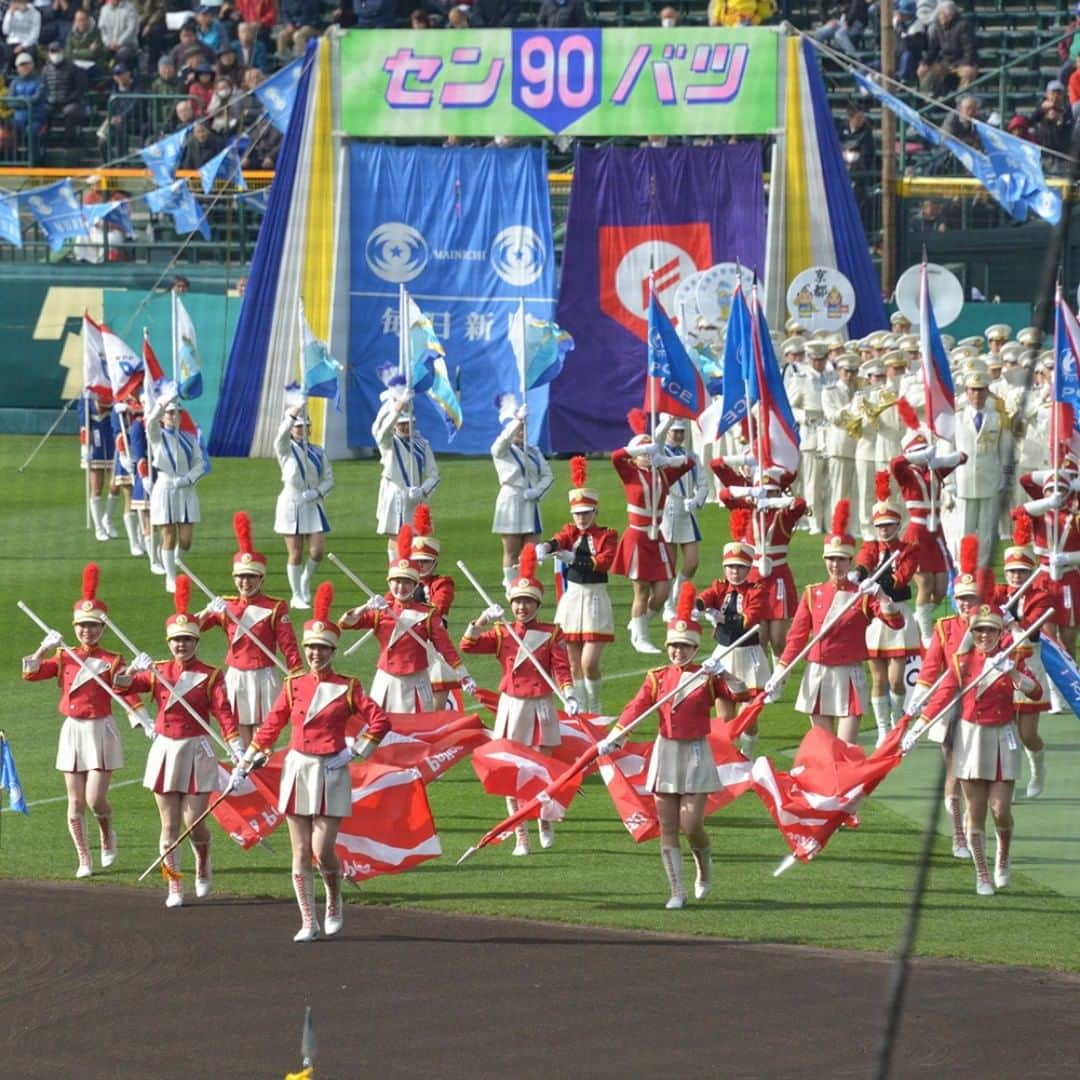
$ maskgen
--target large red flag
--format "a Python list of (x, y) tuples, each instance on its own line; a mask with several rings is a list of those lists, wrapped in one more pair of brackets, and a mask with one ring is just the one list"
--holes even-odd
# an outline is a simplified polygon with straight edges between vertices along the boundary
[(356, 884), (383, 874), (399, 873), (443, 854), (424, 784), (417, 769), (403, 770), (368, 762), (348, 766), (352, 777), (352, 815), (341, 823), (335, 847), (344, 875)]
[[(217, 805), (212, 813), (216, 821), (231, 838), (246, 851), (273, 833), (284, 820), (284, 815), (278, 812), (277, 807), (281, 768), (279, 752), (277, 766), (272, 763), (248, 774), (235, 791)], [(219, 762), (219, 773), (223, 790), (230, 778), (232, 765)]]
[(653, 797), (645, 785), (654, 742), (628, 742), (620, 749), (616, 749), (607, 757), (600, 759), (600, 773), (620, 819), (635, 842), (640, 843), (659, 836), (659, 825)]
[(580, 772), (567, 776), (565, 785), (557, 782), (570, 771), (570, 765), (539, 751), (508, 739), (499, 739), (491, 741), (474, 751), (472, 758), (473, 767), (485, 790), (489, 794), (513, 797), (523, 801), (536, 799), (543, 793), (544, 797), (533, 809), (530, 817), (543, 816), (545, 820), (562, 820), (567, 808), (580, 787), (582, 776)]
[(726, 733), (709, 733), (708, 741), (716, 765), (719, 778), (723, 786), (718, 790), (709, 794), (706, 803), (706, 815), (710, 815), (723, 808), (753, 787), (752, 764), (733, 744)]
[[(472, 751), (491, 737), (475, 713), (462, 714), (450, 711), (410, 714), (391, 714), (392, 730), (382, 741), (370, 761), (400, 768), (418, 768), (425, 783), (434, 780), (454, 766), (467, 758)], [(357, 720), (349, 729), (350, 735), (358, 732), (361, 723)]]

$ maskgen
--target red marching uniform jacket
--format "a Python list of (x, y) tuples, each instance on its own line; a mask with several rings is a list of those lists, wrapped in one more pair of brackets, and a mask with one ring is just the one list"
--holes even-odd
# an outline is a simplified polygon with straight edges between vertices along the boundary
[[(279, 650), (291, 672), (303, 668), (302, 659), (290, 618), (288, 606), (282, 601), (260, 594), (250, 598), (224, 597), (228, 609), (272, 654)], [(201, 621), (201, 630), (217, 627), (223, 629), (229, 642), (225, 665), (238, 670), (252, 670), (270, 667), (272, 663), (250, 638), (240, 630), (227, 612), (208, 614)]]
[[(700, 739), (710, 733), (710, 716), (716, 700), (738, 700), (722, 677), (714, 675), (698, 679), (685, 696), (677, 695), (660, 707), (658, 729), (660, 734), (669, 739)], [(701, 668), (699, 664), (689, 664), (681, 668), (674, 665), (650, 671), (636, 695), (623, 709), (613, 730), (623, 729), (659, 700), (674, 690)]]
[[(552, 692), (549, 684), (545, 681), (502, 623), (496, 624), (476, 637), (464, 636), (460, 642), (462, 653), (495, 654), (504, 671), (498, 687), (499, 692), (518, 698), (535, 698), (549, 696)], [(527, 623), (513, 622), (513, 630), (561, 690), (572, 689), (573, 681), (562, 631), (557, 625), (533, 621)]]
[[(1015, 604), (1009, 605), (1008, 609), (1022, 628), (1026, 629), (1031, 626), (1044, 614), (1055, 609), (1055, 592), (1052, 585), (1043, 574), (1039, 576), (1024, 592)], [(997, 585), (995, 590), (992, 602), (1004, 610), (1008, 602), (1017, 589), (1007, 585)], [(1024, 642), (1016, 651), (1021, 655), (1031, 654), (1037, 645), (1037, 634)]]
[(611, 454), (612, 463), (624, 487), (628, 527), (646, 531), (655, 520), (658, 529), (663, 516), (663, 510), (671, 486), (683, 475), (694, 467), (694, 461), (686, 457), (678, 464), (654, 469), (638, 467), (626, 448), (619, 448)]
[[(718, 578), (698, 594), (698, 602), (703, 608), (715, 610), (719, 616), (716, 631), (717, 639), (735, 632), (735, 637), (721, 643), (731, 644), (746, 631), (760, 623), (765, 613), (765, 594), (760, 582), (747, 580), (738, 586)], [(761, 643), (752, 639), (745, 644), (749, 646)]]
[[(22, 680), (32, 682), (57, 679), (61, 689), (59, 713), (67, 717), (96, 720), (104, 719), (112, 714), (113, 701), (107, 692), (62, 649), (58, 649), (52, 658), (43, 659), (35, 672), (23, 672)], [(112, 686), (117, 671), (122, 664), (122, 657), (96, 647), (88, 650), (76, 646), (73, 650), (107, 685)], [(142, 705), (138, 695), (130, 690), (116, 692), (134, 709)]]
[[(919, 687), (930, 688), (960, 649), (968, 629), (967, 618), (956, 614), (941, 618), (935, 623), (931, 640), (924, 653), (917, 681)], [(969, 637), (964, 651), (972, 648), (972, 642)]]
[(863, 542), (856, 556), (855, 565), (867, 571), (867, 576), (872, 576), (879, 566), (895, 551), (900, 553), (890, 567), (878, 580), (886, 594), (895, 600), (905, 600), (910, 598), (911, 592), (908, 585), (918, 565), (918, 546), (897, 538), (886, 542), (871, 540)]
[(931, 494), (937, 520), (935, 532), (940, 532), (941, 506), (941, 485), (957, 466), (935, 467), (932, 471), (928, 465), (914, 465), (901, 454), (891, 459), (889, 468), (900, 490), (910, 518), (909, 530), (915, 529), (929, 530), (931, 510)]
[[(966, 722), (994, 726), (1004, 725), (1013, 720), (1015, 713), (1013, 682), (1007, 673), (1000, 675), (966, 694), (960, 701), (960, 718)], [(972, 650), (951, 657), (945, 679), (923, 709), (924, 716), (933, 717), (946, 707), (961, 687), (966, 686), (979, 677), (992, 655)], [(1034, 682), (1034, 688), (1029, 697), (1034, 701), (1042, 698), (1042, 688), (1021, 660), (1016, 660), (1016, 668)]]
[[(890, 614), (882, 614), (878, 598), (864, 595), (853, 602), (823, 639), (815, 644), (808, 656), (810, 662), (826, 665), (846, 665), (864, 661), (868, 658), (865, 636), (866, 628), (874, 618), (880, 618), (890, 629), (899, 630), (904, 624), (904, 613), (898, 609)], [(807, 586), (802, 595), (787, 638), (787, 644), (779, 662), (788, 667), (811, 638), (821, 630), (838, 592), (848, 595), (856, 594), (856, 586), (846, 581), (839, 586), (826, 582)]]
[(377, 744), (391, 729), (391, 722), (386, 712), (367, 696), (357, 679), (330, 672), (322, 674), (310, 673), (288, 676), (276, 701), (253, 737), (253, 742), (260, 751), (269, 752), (286, 725), (292, 724), (289, 748), (311, 755), (334, 754), (344, 749), (347, 721), (358, 715), (367, 727), (360, 737)]
[(577, 580), (572, 571), (578, 567), (584, 568), (584, 552), (580, 551), (583, 543), (591, 561), (591, 572), (597, 575), (605, 575), (610, 571), (615, 558), (618, 542), (618, 533), (613, 529), (601, 526), (593, 522), (586, 530), (580, 530), (573, 521), (563, 526), (548, 542), (552, 550), (561, 549), (575, 553), (575, 561), (567, 567), (569, 580)]
[(134, 674), (131, 688), (133, 692), (151, 695), (158, 707), (154, 732), (170, 738), (181, 739), (206, 735), (204, 729), (162, 683), (163, 678), (189, 704), (208, 726), (212, 717), (217, 720), (223, 736), (227, 742), (238, 734), (238, 729), (220, 670), (195, 658), (186, 664), (173, 660), (155, 662), (150, 670)]
[(448, 575), (432, 575), (421, 579), (413, 598), (414, 602), (429, 604), (442, 619), (445, 625), (455, 598), (456, 590), (453, 578)]
[[(1042, 514), (1032, 515), (1033, 537), (1033, 548), (1042, 565), (1047, 566), (1049, 562), (1051, 539), (1056, 530), (1057, 544), (1056, 550), (1065, 553), (1080, 552), (1080, 515), (1070, 509), (1048, 510)], [(1027, 494), (1033, 499), (1038, 500), (1044, 497), (1044, 493), (1040, 485), (1036, 484), (1029, 473), (1020, 477), (1018, 482)], [(1066, 574), (1077, 572), (1077, 568), (1073, 567)]]
[(353, 620), (341, 619), (340, 626), (344, 629), (362, 629), (373, 628), (381, 647), (378, 668), (393, 676), (408, 676), (429, 668), (426, 647), (405, 630), (405, 626), (409, 626), (421, 641), (430, 641), (441, 656), (455, 668), (461, 665), (460, 656), (449, 637), (441, 616), (432, 605), (411, 601), (402, 604), (391, 599), (386, 610), (363, 609)]

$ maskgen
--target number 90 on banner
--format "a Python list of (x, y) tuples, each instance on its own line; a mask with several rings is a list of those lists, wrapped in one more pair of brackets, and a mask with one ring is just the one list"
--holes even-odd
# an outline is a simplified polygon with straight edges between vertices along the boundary
[(554, 133), (563, 130), (601, 104), (602, 39), (601, 30), (554, 31), (514, 30), (512, 34), (512, 101), (514, 106)]

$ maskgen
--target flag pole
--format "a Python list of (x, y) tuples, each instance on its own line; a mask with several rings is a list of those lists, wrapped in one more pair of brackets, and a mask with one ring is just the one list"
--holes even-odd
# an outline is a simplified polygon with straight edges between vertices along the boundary
[[(1052, 374), (1051, 413), (1052, 418), (1051, 429), (1051, 465), (1055, 478), (1060, 470), (1060, 448), (1062, 433), (1062, 411), (1058, 396), (1060, 388), (1058, 384), (1058, 360), (1063, 343), (1059, 339), (1058, 328), (1059, 324), (1058, 311), (1062, 301), (1060, 277), (1056, 285), (1054, 331), (1054, 368)], [(1049, 547), (1051, 555), (1058, 552), (1059, 540), (1059, 511), (1055, 508), (1051, 510)], [(1059, 580), (1062, 574), (1051, 565), (1050, 571), (1052, 580)]]
[(91, 473), (92, 459), (90, 413), (90, 402), (91, 396), (88, 390), (84, 385), (82, 396), (83, 400), (83, 412), (81, 429), (82, 441), (82, 453), (85, 457), (84, 463), (85, 469), (84, 489), (85, 519), (85, 526), (87, 530), (92, 529), (91, 498)]
[[(658, 470), (653, 455), (650, 459), (650, 523), (648, 536), (651, 541), (657, 541), (659, 531), (657, 513), (657, 504), (659, 496)], [(656, 439), (657, 399), (655, 378), (650, 375), (647, 349), (647, 359), (646, 374), (649, 390), (649, 406), (650, 438), (655, 448)], [(654, 287), (654, 273), (650, 266), (649, 281), (650, 306), (656, 302)]]
[[(929, 302), (926, 253), (924, 245), (920, 282), (919, 308), (920, 312), (920, 353), (924, 353), (924, 346), (928, 348), (930, 344), (929, 327), (929, 315), (926, 309)], [(928, 463), (929, 518), (929, 532), (935, 532), (937, 528), (936, 485), (933, 465)], [(924, 395), (926, 401), (927, 422), (932, 439), (937, 439), (937, 434), (934, 421), (932, 403), (929, 398), (925, 367), (931, 362), (931, 357), (922, 355)]]
[[(762, 428), (762, 387), (758, 385), (758, 416), (755, 424), (750, 411), (749, 389), (744, 379), (744, 384), (747, 388), (747, 420), (752, 437), (756, 434), (757, 480), (763, 484), (765, 474), (764, 445), (764, 436)], [(761, 555), (759, 573), (766, 578), (772, 571), (771, 560), (767, 553), (768, 531), (766, 527), (767, 513), (763, 506), (756, 505), (756, 510), (761, 547)], [(752, 286), (750, 312), (752, 361), (757, 370), (757, 358), (760, 347), (758, 340), (759, 329), (757, 316), (759, 312), (756, 279)]]
[(16, 471), (21, 474), (31, 463), (45, 444), (54, 433), (68, 412), (79, 398), (74, 396), (66, 402), (51, 425), (38, 443)]
[[(405, 380), (406, 391), (411, 393), (413, 389), (410, 330), (408, 315), (408, 295), (403, 282), (399, 286), (399, 362), (401, 373)], [(410, 487), (416, 487), (415, 441), (414, 437), (416, 420), (414, 403), (411, 399), (408, 403), (409, 415), (408, 465), (408, 478)], [(404, 511), (402, 517), (404, 523)]]
[(172, 359), (172, 378), (179, 391), (178, 374), (178, 355), (179, 351), (178, 340), (177, 309), (177, 295), (174, 287), (170, 290), (171, 306), (171, 337)]
[(297, 355), (298, 371), (298, 380), (302, 397), (300, 409), (300, 416), (302, 420), (302, 466), (303, 478), (306, 486), (307, 480), (308, 448), (308, 416), (303, 354), (304, 344), (304, 328), (306, 321), (303, 299), (301, 294), (298, 298), (298, 351)]
[(522, 420), (523, 440), (523, 460), (524, 476), (526, 488), (531, 486), (529, 475), (528, 434), (527, 415), (527, 368), (526, 345), (525, 312), (524, 296), (519, 298), (518, 316), (519, 320), (520, 349), (519, 358), (519, 374), (521, 401), (525, 414)]

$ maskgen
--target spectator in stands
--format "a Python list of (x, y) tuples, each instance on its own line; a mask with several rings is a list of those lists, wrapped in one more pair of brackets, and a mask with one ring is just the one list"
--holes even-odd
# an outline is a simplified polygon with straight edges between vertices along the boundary
[(141, 96), (142, 88), (132, 67), (125, 60), (117, 60), (112, 67), (112, 89), (108, 102), (105, 120), (98, 129), (98, 138), (103, 160), (107, 162), (125, 157), (129, 154), (133, 145), (141, 145), (145, 132), (146, 102)]
[(396, 0), (352, 0), (352, 4), (355, 15), (355, 26), (359, 29), (393, 28), (396, 20)]
[(217, 53), (229, 40), (229, 33), (226, 25), (217, 18), (219, 7), (203, 4), (196, 10), (197, 36), (198, 40), (216, 57)]
[(945, 132), (959, 141), (981, 151), (982, 147), (974, 122), (977, 118), (979, 103), (978, 98), (973, 94), (965, 94), (958, 99), (956, 111), (949, 113), (942, 126)]
[(830, 18), (813, 33), (817, 40), (826, 44), (832, 44), (841, 51), (850, 56), (856, 56), (859, 42), (869, 22), (869, 14), (867, 0), (849, 0), (846, 9), (837, 17)]
[(474, 0), (471, 9), (470, 20), (473, 26), (494, 28), (499, 27), (512, 27), (517, 25), (521, 12), (521, 5), (520, 0)]
[(48, 105), (46, 85), (35, 70), (33, 56), (28, 52), (20, 52), (15, 59), (16, 74), (9, 87), (10, 103), (13, 111), (12, 122), (18, 141), (26, 140), (30, 131), (34, 136), (29, 152), (31, 163), (36, 160), (41, 139), (47, 128)]
[(760, 25), (775, 13), (776, 7), (774, 0), (710, 0), (708, 11), (708, 22), (710, 26), (724, 26), (728, 27)]
[(214, 69), (209, 63), (198, 63), (191, 72), (187, 84), (187, 93), (198, 102), (200, 115), (205, 115), (209, 110), (210, 103), (214, 92)]
[(197, 104), (192, 98), (184, 98), (175, 103), (172, 118), (166, 126), (166, 134), (172, 134), (189, 126), (197, 119)]
[(267, 114), (253, 92), (265, 79), (265, 75), (257, 69), (247, 69), (243, 86), (248, 95), (244, 100), (245, 109), (242, 119), (243, 130), (250, 135), (250, 142), (242, 160), (244, 168), (272, 170), (275, 166), (282, 139), (281, 132), (267, 121), (256, 123)]
[(944, 208), (937, 202), (931, 199), (927, 199), (922, 201), (912, 216), (910, 226), (912, 232), (941, 232), (946, 231), (947, 227)]
[(197, 37), (197, 23), (192, 19), (184, 23), (179, 32), (179, 41), (170, 54), (174, 66), (182, 79), (200, 63), (212, 64), (216, 57)]
[(447, 17), (447, 27), (453, 29), (469, 28), (470, 24), (469, 20), (470, 14), (468, 5), (462, 4), (458, 4), (450, 8)]
[(431, 23), (428, 14), (421, 9), (414, 9), (410, 14), (410, 29), (414, 30), (431, 28)]
[(139, 15), (132, 0), (106, 0), (100, 12), (99, 27), (103, 43), (113, 62), (122, 61), (126, 64), (133, 62), (138, 51), (139, 31)]
[(180, 170), (198, 170), (224, 149), (225, 143), (223, 138), (211, 130), (205, 119), (199, 119), (195, 123), (191, 133), (186, 141), (179, 165)]
[(276, 41), (276, 55), (284, 61), (302, 55), (307, 41), (321, 32), (321, 5), (319, 0), (281, 0), (281, 15), (283, 24)]
[(73, 25), (74, 14), (80, 5), (79, 0), (49, 0), (50, 19), (54, 33), (50, 39), (59, 42), (62, 47), (65, 43)]
[(1059, 79), (1069, 87), (1070, 103), (1075, 104), (1076, 99), (1072, 96), (1071, 87), (1071, 77), (1077, 66), (1076, 61), (1080, 53), (1080, 36), (1077, 32), (1080, 28), (1080, 3), (1077, 3), (1073, 10), (1071, 19), (1061, 31), (1065, 35), (1057, 46), (1058, 54), (1062, 62)]
[(960, 18), (955, 0), (940, 0), (935, 11), (935, 18), (928, 30), (926, 51), (918, 69), (921, 90), (928, 95), (940, 97), (957, 87), (966, 87), (977, 75), (977, 50), (973, 26), (969, 19)]
[(238, 61), (238, 54), (235, 46), (230, 40), (219, 50), (216, 58), (215, 71), (217, 78), (226, 77), (237, 87), (242, 79), (243, 70)]
[(1049, 112), (1053, 113), (1055, 118), (1060, 125), (1071, 128), (1073, 117), (1073, 113), (1069, 103), (1066, 99), (1065, 88), (1061, 81), (1057, 79), (1051, 79), (1047, 84), (1042, 101), (1035, 108), (1030, 117), (1030, 125), (1034, 128), (1043, 122)]
[(1019, 138), (1029, 141), (1031, 141), (1030, 128), (1030, 124), (1027, 118), (1021, 115), (1017, 114), (1010, 119), (1006, 127), (1007, 132)]
[[(1069, 153), (1073, 130), (1072, 112), (1065, 98), (1064, 90), (1059, 80), (1051, 80), (1047, 86), (1045, 96), (1029, 118), (1031, 141), (1060, 155), (1065, 155)], [(1059, 156), (1044, 162), (1046, 171), (1059, 175), (1067, 171), (1067, 162)]]
[(544, 28), (559, 28), (582, 27), (588, 26), (590, 21), (587, 9), (583, 0), (541, 0), (537, 16), (537, 26)]
[(875, 168), (876, 150), (872, 129), (869, 123), (863, 104), (857, 100), (852, 100), (847, 107), (847, 123), (841, 127), (839, 135), (842, 147), (842, 155), (849, 172), (855, 174), (871, 172)]
[(261, 31), (268, 35), (277, 23), (277, 13), (275, 0), (228, 0), (222, 5), (220, 17), (222, 21), (229, 20), (234, 23), (237, 29), (245, 23), (255, 24), (257, 33)]
[(157, 61), (157, 74), (151, 85), (150, 93), (161, 96), (184, 94), (185, 89), (179, 78), (175, 67), (169, 55), (162, 55)]
[(165, 0), (134, 0), (139, 20), (139, 29), (138, 38), (141, 50), (145, 50), (150, 66), (155, 65), (165, 49), (166, 33), (166, 16)]
[(916, 0), (898, 0), (894, 14), (893, 25), (895, 44), (894, 48), (896, 59), (896, 79), (911, 86), (916, 80), (918, 67), (926, 48), (927, 42), (926, 26), (917, 16)]
[[(2, 31), (5, 40), (12, 51), (32, 54), (38, 44), (41, 31), (41, 13), (27, 0), (12, 0), (3, 18)], [(34, 73), (34, 79), (40, 78)]]
[(258, 35), (258, 24), (254, 22), (242, 22), (238, 28), (237, 55), (238, 64), (246, 71), (256, 69), (265, 74), (269, 69), (269, 57), (266, 45)]
[(85, 9), (80, 8), (74, 12), (72, 29), (65, 44), (65, 54), (75, 65), (85, 70), (89, 84), (96, 84), (103, 76), (108, 63), (108, 56), (101, 38), (100, 32), (93, 19)]
[(212, 130), (225, 138), (229, 138), (238, 132), (243, 111), (243, 103), (234, 100), (238, 95), (237, 88), (229, 77), (220, 76), (215, 80), (214, 91), (207, 113)]
[(8, 154), (14, 149), (15, 135), (12, 122), (13, 110), (6, 102), (9, 91), (3, 68), (0, 66), (0, 152)]
[(66, 58), (63, 47), (58, 40), (49, 44), (48, 61), (43, 68), (42, 77), (47, 90), (48, 118), (51, 126), (55, 128), (62, 124), (69, 146), (75, 143), (78, 124), (89, 113), (85, 103), (87, 84), (85, 73)]

